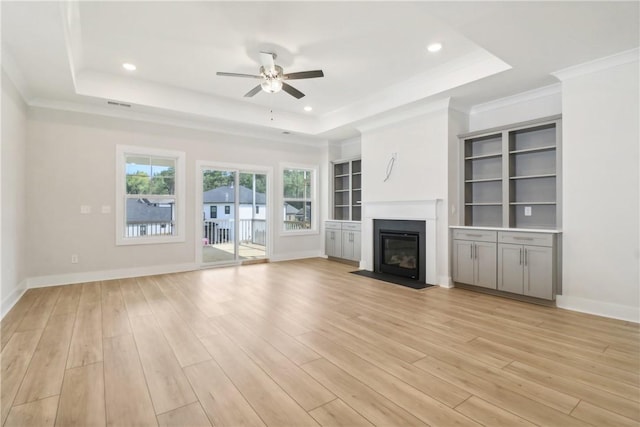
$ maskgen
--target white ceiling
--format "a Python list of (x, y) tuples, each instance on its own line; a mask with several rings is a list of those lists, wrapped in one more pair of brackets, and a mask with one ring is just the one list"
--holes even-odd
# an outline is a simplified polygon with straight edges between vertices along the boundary
[[(144, 114), (277, 133), (284, 131), (326, 139), (352, 136), (356, 126), (387, 111), (449, 97), (462, 108), (556, 83), (553, 71), (639, 47), (639, 2), (290, 2), (2, 2), (2, 64), (31, 105), (64, 105), (76, 108), (109, 108), (120, 115)], [(307, 96), (298, 100), (285, 93), (269, 94), (261, 92), (251, 99), (242, 96), (258, 82), (248, 79), (215, 76), (216, 71), (258, 74), (260, 50), (274, 52), (285, 73), (323, 69), (325, 78), (289, 81)], [(437, 41), (445, 46), (439, 53), (427, 53), (426, 46)], [(126, 72), (122, 67), (123, 61), (137, 64), (136, 72)], [(107, 105), (107, 99), (131, 104), (131, 108)], [(314, 108), (310, 113), (302, 110), (307, 104)]]

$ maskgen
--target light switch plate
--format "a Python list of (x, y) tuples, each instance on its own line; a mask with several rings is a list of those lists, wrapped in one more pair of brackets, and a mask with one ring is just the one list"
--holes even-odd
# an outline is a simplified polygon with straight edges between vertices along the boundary
[(530, 206), (525, 206), (524, 209), (524, 216), (531, 216), (532, 214), (532, 207)]

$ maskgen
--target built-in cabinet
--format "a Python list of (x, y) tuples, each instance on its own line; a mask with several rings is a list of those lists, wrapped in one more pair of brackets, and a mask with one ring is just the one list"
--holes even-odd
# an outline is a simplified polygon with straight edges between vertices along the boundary
[(558, 264), (559, 266), (558, 251), (560, 233), (552, 231), (531, 232), (502, 229), (481, 229), (469, 227), (454, 227), (452, 231), (452, 277), (454, 282), (524, 296), (548, 300), (554, 300), (559, 283)]
[(354, 221), (361, 221), (361, 200), (362, 164), (360, 159), (344, 161), (337, 161), (332, 163), (333, 177), (333, 219), (337, 220)]
[(453, 262), (453, 279), (455, 282), (468, 284), (487, 288), (496, 289), (496, 239), (497, 241), (496, 232), (470, 231), (454, 230), (453, 251), (454, 251)]
[(558, 115), (544, 119), (513, 125), (507, 128), (498, 128), (461, 135), (462, 152), (461, 161), (461, 199), (463, 222), (465, 226), (543, 229), (555, 229), (560, 227), (561, 215), (561, 181), (560, 177), (561, 153), (561, 120)]
[(331, 257), (344, 259), (352, 261), (360, 261), (361, 257), (361, 224), (357, 222), (326, 221), (325, 224), (325, 252), (327, 256)]

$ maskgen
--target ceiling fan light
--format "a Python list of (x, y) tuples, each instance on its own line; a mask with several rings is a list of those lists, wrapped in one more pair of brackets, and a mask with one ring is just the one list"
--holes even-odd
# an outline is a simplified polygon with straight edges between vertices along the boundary
[(276, 93), (280, 91), (282, 89), (283, 83), (280, 79), (265, 79), (261, 84), (263, 91), (270, 93)]

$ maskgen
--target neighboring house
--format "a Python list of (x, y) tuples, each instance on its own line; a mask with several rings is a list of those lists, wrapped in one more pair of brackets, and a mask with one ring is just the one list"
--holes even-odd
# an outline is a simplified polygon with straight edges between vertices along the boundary
[(147, 199), (142, 198), (138, 199), (127, 199), (126, 219), (127, 227), (127, 237), (132, 237), (148, 235), (168, 235), (172, 234), (173, 220), (173, 201), (161, 201), (152, 203)]
[(300, 210), (296, 208), (290, 204), (286, 203), (284, 207), (285, 219), (285, 221), (296, 221), (298, 220), (297, 216)]
[[(203, 206), (204, 236), (210, 244), (225, 243), (233, 240), (235, 230), (234, 226), (235, 210), (235, 186), (224, 186), (203, 192)], [(240, 240), (264, 245), (266, 237), (266, 194), (257, 192), (254, 194), (253, 190), (240, 185), (239, 190), (239, 226)]]

